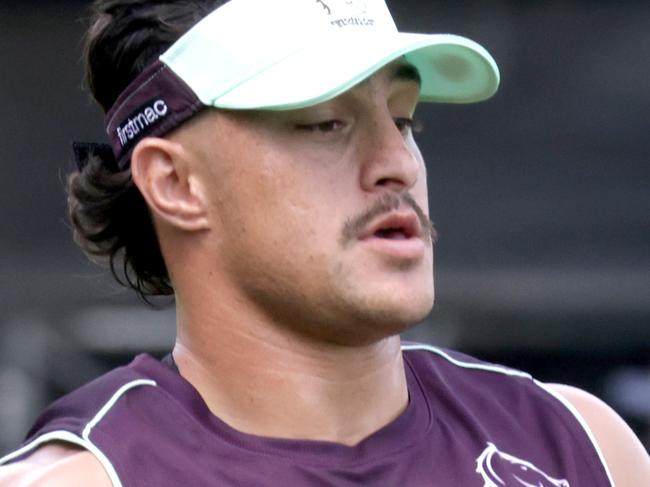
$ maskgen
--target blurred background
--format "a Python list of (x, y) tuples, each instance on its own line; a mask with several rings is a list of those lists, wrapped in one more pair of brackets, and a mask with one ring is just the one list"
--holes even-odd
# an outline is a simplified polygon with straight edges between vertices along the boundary
[[(429, 167), (431, 212), (441, 236), (436, 253), (437, 304), (430, 318), (407, 334), (408, 338), (456, 348), (479, 357), (527, 370), (542, 380), (575, 384), (604, 398), (627, 419), (648, 447), (650, 443), (650, 132), (650, 3), (645, 1), (450, 1), (389, 0), (398, 25), (405, 30), (450, 32), (476, 39), (494, 55), (502, 71), (501, 91), (489, 102), (468, 106), (425, 106), (417, 113), (425, 128), (418, 138)], [(65, 179), (71, 168), (70, 147), (72, 140), (103, 141), (102, 117), (83, 86), (81, 45), (87, 1), (0, 1), (0, 52), (3, 60), (0, 78), (0, 188), (0, 455), (16, 446), (44, 404), (143, 351), (161, 355), (173, 346), (174, 307), (165, 302), (153, 311), (111, 281), (106, 270), (89, 263), (73, 243), (66, 216)]]

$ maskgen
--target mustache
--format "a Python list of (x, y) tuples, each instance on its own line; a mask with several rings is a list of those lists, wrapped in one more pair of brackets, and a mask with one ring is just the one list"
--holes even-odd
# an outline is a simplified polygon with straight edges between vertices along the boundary
[(438, 239), (438, 233), (433, 223), (415, 200), (410, 194), (406, 193), (385, 193), (371, 206), (359, 214), (346, 220), (343, 227), (342, 234), (342, 240), (343, 244), (347, 244), (354, 240), (371, 222), (381, 215), (397, 210), (402, 207), (407, 206), (414, 210), (420, 223), (424, 239), (429, 243), (436, 243)]

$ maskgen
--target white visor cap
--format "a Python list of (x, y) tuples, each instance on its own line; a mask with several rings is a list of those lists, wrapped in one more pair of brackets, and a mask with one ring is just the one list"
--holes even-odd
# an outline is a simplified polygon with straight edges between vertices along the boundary
[(499, 71), (491, 55), (478, 44), (459, 35), (399, 33), (384, 0), (232, 0), (207, 16), (189, 31), (161, 56), (160, 60), (191, 88), (204, 105), (228, 109), (255, 109), (282, 110), (306, 107), (326, 101), (346, 91), (392, 61), (401, 57), (417, 68), (422, 80), (420, 100), (425, 102), (470, 103), (487, 99), (495, 93), (499, 84)]

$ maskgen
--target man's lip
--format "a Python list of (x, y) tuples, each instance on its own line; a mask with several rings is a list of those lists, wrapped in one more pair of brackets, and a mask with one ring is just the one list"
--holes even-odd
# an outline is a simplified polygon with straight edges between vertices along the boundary
[(396, 211), (388, 214), (378, 220), (372, 224), (358, 236), (359, 240), (364, 240), (375, 237), (378, 238), (376, 234), (380, 231), (394, 229), (402, 232), (406, 239), (417, 238), (421, 238), (422, 230), (420, 222), (415, 212), (411, 211)]

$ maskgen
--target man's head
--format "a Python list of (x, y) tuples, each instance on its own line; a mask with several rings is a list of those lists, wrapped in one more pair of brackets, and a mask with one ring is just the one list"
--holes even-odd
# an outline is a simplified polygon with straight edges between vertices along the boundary
[[(129, 173), (138, 187), (130, 189), (133, 197), (144, 197), (165, 256), (158, 261), (158, 275), (141, 274), (131, 261), (136, 278), (144, 283), (140, 290), (161, 292), (161, 283), (181, 296), (195, 279), (283, 323), (296, 326), (311, 320), (316, 326), (312, 333), (327, 333), (329, 340), (356, 329), (361, 341), (372, 337), (358, 328), (368, 322), (385, 324), (379, 334), (399, 332), (392, 328), (417, 321), (429, 311), (433, 301), (431, 225), (427, 217), (426, 169), (411, 132), (412, 116), (419, 100), (467, 102), (490, 97), (498, 82), (498, 74), (489, 55), (473, 42), (453, 36), (399, 35), (382, 1), (233, 0), (201, 21), (157, 59), (131, 73), (131, 84), (100, 102), (108, 112), (106, 123), (115, 156), (116, 174)], [(90, 56), (101, 44), (91, 42)], [(335, 322), (343, 328), (328, 332)], [(77, 214), (85, 203), (77, 202)]]
[(433, 297), (432, 268), (432, 229), (428, 217), (425, 165), (413, 138), (411, 123), (419, 95), (419, 85), (407, 64), (400, 60), (386, 66), (366, 81), (331, 100), (298, 110), (268, 111), (207, 110), (166, 138), (146, 138), (132, 152), (132, 173), (152, 212), (178, 295), (186, 302), (188, 290), (210, 285), (220, 290), (220, 300), (237, 302), (243, 308), (255, 308), (260, 313), (295, 329), (310, 325), (309, 333), (323, 339), (349, 341), (371, 338), (372, 332), (362, 328), (370, 324), (379, 335), (395, 334), (400, 326), (420, 320), (430, 309)]

